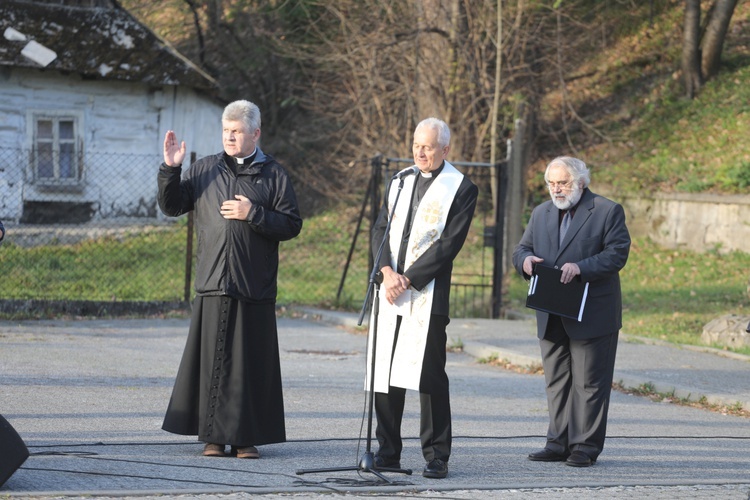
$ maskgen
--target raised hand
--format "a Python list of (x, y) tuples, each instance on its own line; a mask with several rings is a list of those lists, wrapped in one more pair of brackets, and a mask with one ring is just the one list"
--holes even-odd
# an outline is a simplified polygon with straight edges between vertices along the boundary
[(175, 167), (181, 165), (186, 155), (186, 146), (183, 140), (179, 145), (178, 143), (176, 135), (172, 129), (166, 132), (164, 143), (164, 163), (169, 166)]

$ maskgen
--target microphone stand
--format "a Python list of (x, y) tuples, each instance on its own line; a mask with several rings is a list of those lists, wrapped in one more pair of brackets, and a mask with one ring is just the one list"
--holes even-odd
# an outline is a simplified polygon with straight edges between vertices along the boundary
[(379, 299), (378, 266), (384, 250), (385, 243), (388, 239), (392, 220), (404, 183), (405, 176), (401, 176), (393, 208), (389, 215), (382, 240), (381, 240), (369, 279), (368, 287), (357, 325), (362, 325), (373, 290), (374, 290), (371, 343), (370, 377), (369, 382), (366, 449), (357, 466), (339, 467), (320, 469), (303, 469), (295, 471), (298, 476), (308, 473), (350, 471), (370, 472), (385, 482), (392, 482), (380, 472), (389, 472), (402, 473), (408, 475), (412, 475), (412, 469), (406, 469), (374, 466), (374, 454), (372, 450), (372, 431), (374, 400), (374, 388), (379, 307)]

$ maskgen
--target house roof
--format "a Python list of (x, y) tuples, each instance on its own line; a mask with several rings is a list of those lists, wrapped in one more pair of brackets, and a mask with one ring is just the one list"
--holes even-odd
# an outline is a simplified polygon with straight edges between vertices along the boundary
[(158, 85), (179, 85), (208, 90), (215, 90), (217, 83), (212, 77), (182, 55), (121, 7), (116, 0), (1, 0), (0, 9), (0, 66), (24, 67), (75, 73), (89, 79), (120, 80)]

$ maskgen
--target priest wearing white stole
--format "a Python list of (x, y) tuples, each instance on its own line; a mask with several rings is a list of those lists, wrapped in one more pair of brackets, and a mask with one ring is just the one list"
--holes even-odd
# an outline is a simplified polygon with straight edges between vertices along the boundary
[[(390, 230), (378, 268), (382, 276), (376, 345), (374, 382), (377, 423), (376, 434), (379, 444), (374, 463), (377, 468), (399, 468), (402, 448), (401, 427), (406, 389), (419, 390), (421, 407), (420, 436), (423, 456), (426, 462), (423, 475), (430, 478), (447, 477), (452, 437), (448, 378), (445, 369), (450, 285), (453, 262), (463, 245), (470, 227), (478, 195), (478, 188), (446, 160), (450, 147), (450, 130), (446, 123), (436, 118), (428, 118), (419, 123), (414, 131), (413, 158), (419, 170), (416, 174), (393, 180), (387, 189), (386, 200), (373, 230), (372, 245), (375, 256), (383, 239), (389, 215), (394, 213)], [(394, 211), (394, 203), (402, 181), (403, 186)]]

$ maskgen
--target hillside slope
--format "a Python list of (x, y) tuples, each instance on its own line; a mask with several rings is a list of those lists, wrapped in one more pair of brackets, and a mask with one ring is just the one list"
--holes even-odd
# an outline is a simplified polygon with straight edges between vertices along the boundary
[[(576, 153), (590, 164), (595, 183), (608, 184), (620, 192), (691, 192), (746, 193), (750, 184), (750, 44), (750, 3), (740, 2), (734, 14), (723, 52), (723, 64), (719, 76), (708, 82), (694, 101), (685, 98), (679, 70), (684, 2), (674, 2), (653, 19), (653, 24), (639, 27), (601, 53), (584, 55), (576, 73), (566, 79), (567, 98), (579, 117), (578, 133), (570, 141), (574, 146), (583, 144)], [(563, 92), (556, 90), (546, 95), (547, 109), (559, 110)], [(529, 187), (539, 186), (544, 157), (532, 169)]]

